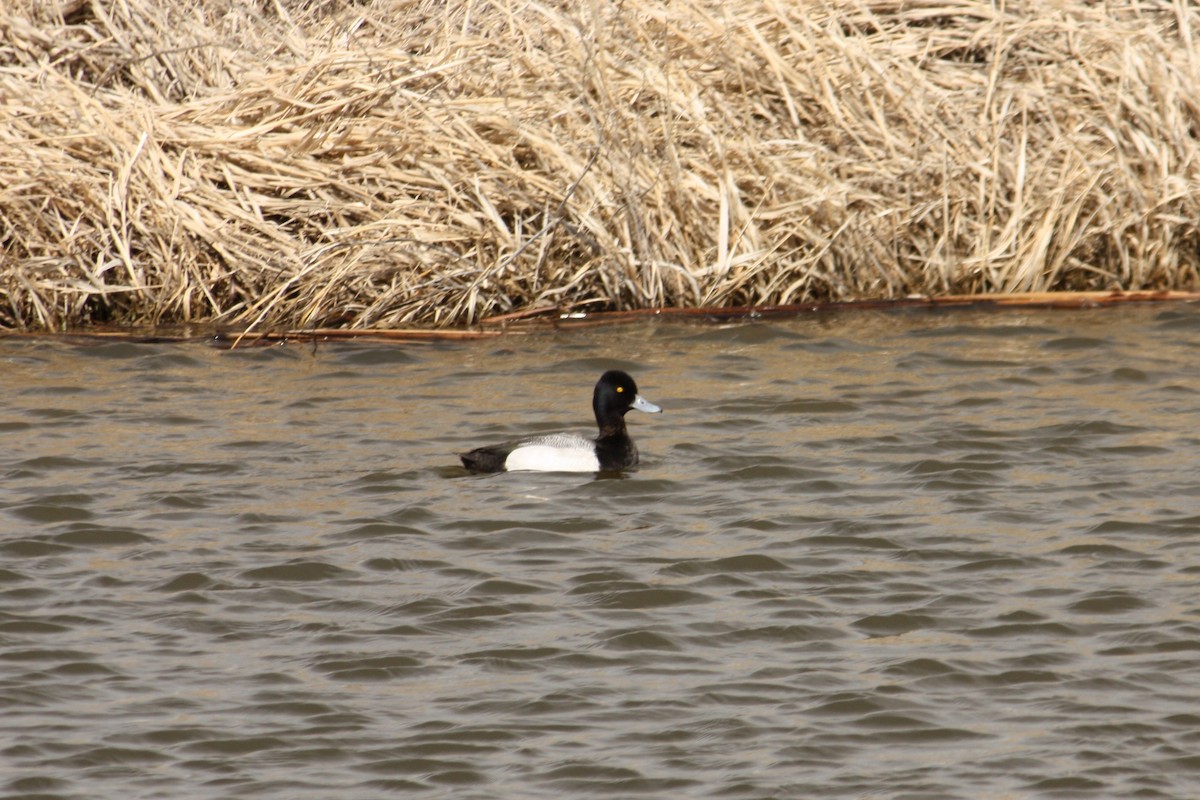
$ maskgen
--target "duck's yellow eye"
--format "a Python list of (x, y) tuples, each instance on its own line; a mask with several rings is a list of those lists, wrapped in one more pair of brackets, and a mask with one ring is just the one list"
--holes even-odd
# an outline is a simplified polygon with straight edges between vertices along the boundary
[(622, 386), (617, 386), (615, 390), (615, 391), (619, 393), (623, 393), (624, 391), (624, 387)]

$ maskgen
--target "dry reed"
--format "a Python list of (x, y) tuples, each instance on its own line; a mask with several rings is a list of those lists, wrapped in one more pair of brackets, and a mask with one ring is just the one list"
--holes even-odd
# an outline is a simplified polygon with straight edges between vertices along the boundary
[(9, 0), (0, 15), (0, 326), (46, 330), (99, 322), (137, 324), (207, 320), (260, 327), (458, 325), (531, 307), (606, 308), (774, 304), (903, 296), (1060, 290), (1200, 288), (1200, 10), (1184, 1), (986, 3), (963, 0), (848, 0), (798, 4), (766, 0), (601, 3), (377, 1)]

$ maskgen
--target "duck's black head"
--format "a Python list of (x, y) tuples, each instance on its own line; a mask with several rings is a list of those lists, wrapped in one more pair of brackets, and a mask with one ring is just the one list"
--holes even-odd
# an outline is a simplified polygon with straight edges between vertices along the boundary
[(595, 386), (593, 398), (593, 407), (597, 422), (602, 436), (624, 430), (624, 414), (632, 408), (652, 413), (662, 412), (660, 407), (647, 401), (638, 394), (637, 386), (632, 377), (622, 370), (611, 370), (604, 373)]

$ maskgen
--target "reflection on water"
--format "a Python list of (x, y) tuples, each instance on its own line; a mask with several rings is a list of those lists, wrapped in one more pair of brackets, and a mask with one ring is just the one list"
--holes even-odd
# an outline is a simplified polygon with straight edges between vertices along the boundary
[[(0, 695), (5, 723), (0, 787), (9, 797), (361, 797), (400, 793), (434, 797), (1195, 797), (1200, 783), (1200, 602), (1200, 381), (1195, 377), (1200, 315), (1191, 305), (1073, 312), (858, 313), (716, 327), (650, 324), (460, 344), (306, 346), (224, 351), (194, 346), (0, 340), (5, 379), (0, 408)], [(604, 368), (625, 368), (666, 413), (629, 419), (644, 461), (618, 480), (566, 474), (466, 475), (454, 455), (475, 445), (535, 432), (591, 429), (590, 388)]]

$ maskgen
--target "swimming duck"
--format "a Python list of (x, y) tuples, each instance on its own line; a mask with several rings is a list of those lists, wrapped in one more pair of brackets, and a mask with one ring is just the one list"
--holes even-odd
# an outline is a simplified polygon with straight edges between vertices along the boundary
[(626, 429), (624, 415), (631, 408), (650, 413), (659, 413), (663, 409), (641, 397), (631, 376), (621, 370), (611, 370), (604, 373), (595, 385), (593, 396), (593, 408), (599, 431), (598, 438), (591, 439), (575, 434), (552, 434), (495, 446), (480, 447), (460, 456), (465, 467), (476, 472), (516, 471), (520, 470), (590, 472), (617, 471), (638, 464), (638, 451)]

